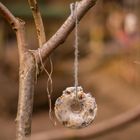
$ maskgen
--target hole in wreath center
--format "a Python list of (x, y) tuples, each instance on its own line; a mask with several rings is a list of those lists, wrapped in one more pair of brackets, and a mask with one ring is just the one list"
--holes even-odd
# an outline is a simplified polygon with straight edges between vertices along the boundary
[(70, 107), (71, 107), (71, 111), (75, 113), (77, 113), (81, 112), (82, 108), (82, 106), (81, 102), (77, 101), (79, 100), (74, 100)]

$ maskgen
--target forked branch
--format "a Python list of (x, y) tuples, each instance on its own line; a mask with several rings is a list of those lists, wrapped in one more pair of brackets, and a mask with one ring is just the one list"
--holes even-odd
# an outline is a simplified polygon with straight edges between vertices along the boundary
[[(31, 131), (32, 110), (33, 104), (34, 89), (35, 81), (35, 61), (34, 57), (31, 52), (27, 49), (27, 45), (25, 37), (25, 30), (24, 25), (25, 23), (21, 20), (13, 16), (11, 12), (0, 2), (0, 12), (5, 19), (10, 23), (12, 27), (16, 32), (19, 54), (20, 64), (19, 81), (19, 93), (18, 110), (16, 122), (17, 122), (16, 132), (17, 134), (17, 140), (26, 140), (30, 139)], [(41, 58), (44, 60), (49, 56), (52, 51), (65, 41), (65, 40), (73, 29), (75, 25), (75, 20), (74, 18), (71, 14), (60, 28), (53, 36), (49, 41), (45, 42), (46, 40), (43, 23), (42, 20), (40, 12), (36, 0), (28, 0), (33, 13), (35, 23), (37, 31), (37, 34), (39, 42)], [(96, 0), (83, 0), (81, 1), (80, 1), (77, 7), (77, 17), (79, 21), (93, 5), (94, 7)], [(37, 59), (37, 62), (40, 63), (39, 55), (38, 50), (35, 50), (35, 54)]]
[[(72, 14), (70, 14), (70, 15), (63, 24), (53, 36), (40, 48), (41, 55), (43, 60), (47, 58), (52, 51), (57, 48), (60, 44), (64, 43), (64, 42), (68, 36), (74, 28), (75, 24), (75, 16), (74, 18)], [(79, 22), (81, 18), (86, 14), (89, 9), (95, 5), (97, 0), (83, 0), (79, 2), (78, 1), (77, 12), (77, 16)], [(38, 53), (37, 51), (36, 53)]]

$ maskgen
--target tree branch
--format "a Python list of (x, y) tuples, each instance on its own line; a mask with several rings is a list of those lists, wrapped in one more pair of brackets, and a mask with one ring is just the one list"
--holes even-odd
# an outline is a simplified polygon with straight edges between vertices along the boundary
[(35, 23), (36, 28), (37, 36), (39, 43), (39, 45), (41, 48), (46, 41), (46, 39), (44, 27), (42, 19), (38, 5), (36, 0), (28, 0), (29, 5), (32, 11)]
[(6, 19), (8, 23), (10, 23), (12, 27), (16, 33), (17, 40), (18, 46), (19, 56), (20, 62), (19, 60), (20, 65), (19, 76), (19, 92), (18, 109), (16, 121), (16, 139), (19, 140), (28, 140), (31, 134), (31, 121), (33, 101), (34, 89), (35, 71), (35, 65), (34, 58), (31, 53), (27, 50), (27, 45), (25, 35), (25, 29), (24, 25), (25, 25), (24, 21), (13, 16), (11, 12), (0, 2), (0, 12), (5, 19)]
[[(52, 37), (40, 48), (40, 52), (41, 52), (42, 59), (46, 59), (51, 52), (61, 44), (64, 43), (64, 42), (70, 33), (74, 28), (75, 24), (75, 17), (74, 19), (73, 15), (70, 15), (64, 23)], [(79, 2), (77, 8), (77, 17), (79, 21), (80, 21), (80, 20), (87, 12), (90, 8), (94, 6), (97, 0), (83, 0)], [(36, 53), (38, 53), (37, 51)]]
[(35, 62), (34, 58), (31, 53), (27, 51), (27, 52), (24, 53), (24, 56), (20, 63), (19, 80), (19, 94), (18, 107), (18, 111), (16, 121), (16, 126), (17, 124), (16, 131), (16, 140), (30, 140), (31, 132), (31, 131), (32, 113), (34, 92), (35, 78)]
[(15, 17), (0, 1), (0, 13), (4, 18), (5, 19), (6, 19), (8, 23), (12, 26), (12, 28), (16, 33), (18, 44), (19, 54), (22, 55), (22, 51), (25, 49), (27, 44), (25, 42), (25, 34), (24, 29), (25, 31), (24, 23), (25, 25), (24, 21), (21, 20)]
[(113, 118), (106, 121), (104, 121), (100, 123), (84, 129), (80, 130), (72, 130), (64, 129), (54, 130), (47, 133), (48, 132), (44, 132), (37, 134), (33, 135), (32, 138), (34, 140), (66, 140), (64, 139), (70, 140), (71, 138), (71, 140), (76, 138), (77, 139), (83, 139), (92, 138), (103, 135), (103, 134), (107, 134), (107, 133), (120, 128), (125, 126), (138, 120), (140, 120), (140, 105), (130, 111), (127, 112), (119, 115)]
[(13, 28), (17, 26), (17, 20), (15, 16), (14, 18), (14, 15), (3, 5), (0, 1), (0, 13), (4, 18), (4, 19), (8, 20), (7, 21)]

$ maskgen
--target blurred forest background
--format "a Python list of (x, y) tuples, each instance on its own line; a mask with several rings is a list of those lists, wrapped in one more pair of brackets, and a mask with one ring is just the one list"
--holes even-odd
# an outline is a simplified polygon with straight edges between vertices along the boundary
[[(81, 21), (79, 27), (79, 41), (80, 43), (79, 48), (80, 52), (79, 57), (79, 80), (80, 84), (87, 92), (91, 92), (96, 99), (98, 107), (98, 113), (95, 120), (92, 125), (93, 125), (127, 111), (140, 104), (140, 7), (140, 0), (98, 0), (97, 5), (89, 11)], [(0, 17), (0, 125), (0, 140), (11, 140), (15, 138), (15, 127), (14, 120), (16, 116), (18, 95), (18, 53), (15, 35), (10, 26)], [(60, 96), (66, 87), (73, 86), (74, 82), (73, 70), (74, 50), (73, 44), (74, 42), (74, 34), (72, 33), (63, 45), (54, 51), (51, 57), (54, 65), (53, 80), (53, 89), (52, 100), (54, 105), (56, 98)], [(38, 83), (36, 85), (34, 101), (33, 122), (33, 134), (45, 131), (57, 129), (63, 126), (58, 123), (56, 127), (53, 126), (48, 116), (48, 100), (46, 90), (46, 84), (47, 78), (44, 72), (38, 79)], [(54, 34), (70, 13), (69, 4), (74, 1), (70, 0), (38, 0), (39, 5), (41, 10), (44, 22), (47, 38), (48, 39)], [(27, 39), (29, 43), (29, 48), (33, 49), (38, 47), (37, 44), (35, 28), (32, 15), (28, 5), (27, 1), (17, 0), (1, 0), (12, 12), (15, 15), (26, 21)], [(97, 140), (140, 140), (140, 120), (136, 123), (130, 124), (124, 129), (117, 130), (102, 136), (92, 139)], [(50, 70), (49, 64), (47, 64), (47, 69)]]

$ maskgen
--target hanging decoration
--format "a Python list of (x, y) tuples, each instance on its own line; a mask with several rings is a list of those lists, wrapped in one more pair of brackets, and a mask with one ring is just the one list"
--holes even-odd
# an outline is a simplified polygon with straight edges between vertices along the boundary
[(65, 91), (64, 89), (62, 96), (61, 96), (56, 100), (55, 105), (55, 114), (57, 118), (65, 127), (72, 128), (82, 128), (86, 127), (92, 123), (96, 115), (97, 109), (97, 105), (95, 101), (95, 100), (90, 93), (86, 93), (84, 92), (82, 87), (78, 85), (78, 25), (77, 10), (78, 2), (74, 3), (73, 3), (70, 5), (72, 17), (75, 21), (75, 41), (74, 46), (75, 50), (74, 69), (74, 78), (75, 84), (74, 82), (74, 87), (67, 87)]

